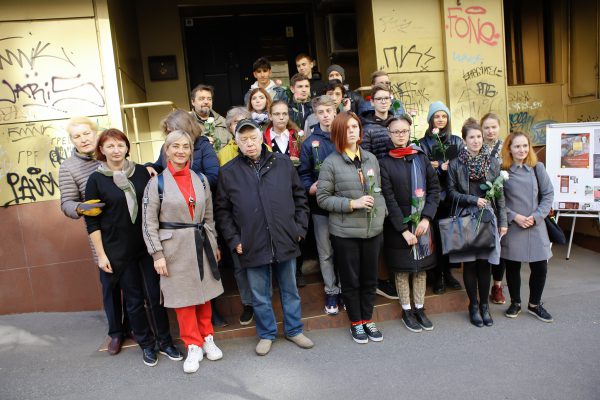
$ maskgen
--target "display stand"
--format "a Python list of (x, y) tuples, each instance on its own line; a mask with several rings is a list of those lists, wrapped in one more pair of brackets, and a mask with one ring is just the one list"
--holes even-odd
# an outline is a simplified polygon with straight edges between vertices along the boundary
[(572, 218), (572, 221), (568, 246), (566, 260), (569, 260), (572, 244), (576, 223), (577, 218), (596, 218), (600, 221), (600, 212), (596, 211), (569, 210), (568, 210), (557, 210), (556, 213), (556, 222), (558, 223), (560, 217), (568, 217)]

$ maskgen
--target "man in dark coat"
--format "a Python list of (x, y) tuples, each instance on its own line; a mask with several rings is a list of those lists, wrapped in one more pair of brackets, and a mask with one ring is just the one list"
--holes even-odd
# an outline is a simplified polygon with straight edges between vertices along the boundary
[(257, 124), (245, 118), (236, 125), (235, 135), (240, 154), (220, 169), (215, 205), (215, 216), (224, 240), (239, 259), (242, 267), (246, 269), (253, 300), (257, 333), (260, 339), (256, 349), (257, 355), (267, 355), (277, 334), (277, 328), (271, 300), (271, 271), (276, 273), (283, 310), (285, 337), (302, 348), (311, 348), (314, 343), (303, 334), (300, 300), (295, 280), (296, 258), (300, 253), (298, 242), (305, 237), (308, 224), (308, 209), (305, 190), (289, 157), (282, 154), (270, 152), (262, 142), (262, 135)]

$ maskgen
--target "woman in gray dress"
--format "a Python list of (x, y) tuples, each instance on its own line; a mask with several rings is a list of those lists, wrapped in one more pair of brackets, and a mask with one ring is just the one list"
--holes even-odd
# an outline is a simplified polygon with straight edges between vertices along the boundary
[(502, 150), (502, 168), (508, 171), (510, 178), (504, 185), (507, 216), (509, 224), (508, 231), (501, 243), (501, 256), (505, 261), (507, 282), (512, 303), (504, 315), (510, 318), (516, 318), (521, 311), (520, 285), (521, 281), (520, 269), (522, 261), (529, 263), (531, 271), (529, 282), (530, 290), (528, 312), (545, 322), (552, 322), (553, 318), (542, 306), (541, 299), (546, 280), (547, 268), (547, 261), (552, 255), (550, 242), (544, 220), (549, 213), (553, 200), (553, 188), (549, 177), (542, 163), (538, 162), (535, 154), (532, 150), (529, 136), (521, 132), (513, 132), (506, 138)]

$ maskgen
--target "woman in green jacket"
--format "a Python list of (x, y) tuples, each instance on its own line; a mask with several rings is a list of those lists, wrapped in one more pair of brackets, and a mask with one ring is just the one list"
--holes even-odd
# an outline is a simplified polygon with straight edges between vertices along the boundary
[(378, 261), (382, 243), (383, 222), (387, 212), (385, 201), (381, 193), (381, 185), (379, 165), (375, 156), (359, 147), (362, 136), (362, 128), (359, 118), (353, 112), (342, 112), (332, 121), (331, 138), (337, 150), (325, 159), (320, 168), (317, 192), (317, 201), (320, 207), (329, 212), (329, 230), (335, 257), (334, 262), (340, 276), (342, 295), (351, 324), (352, 338), (358, 343), (367, 343), (369, 339), (373, 341), (380, 341), (384, 338), (372, 320), (373, 307), (376, 294)]

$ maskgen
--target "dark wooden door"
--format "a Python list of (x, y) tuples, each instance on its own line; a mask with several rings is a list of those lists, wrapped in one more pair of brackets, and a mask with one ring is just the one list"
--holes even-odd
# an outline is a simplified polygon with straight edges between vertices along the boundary
[(233, 13), (225, 15), (190, 17), (187, 9), (186, 16), (182, 16), (183, 22), (187, 73), (190, 90), (198, 84), (205, 83), (215, 87), (213, 108), (222, 115), (232, 106), (243, 104), (243, 96), (253, 82), (252, 65), (257, 58), (263, 56), (273, 61), (288, 60), (288, 68), (291, 76), (295, 73), (295, 56), (300, 53), (310, 51), (307, 17), (306, 11), (279, 13)]

